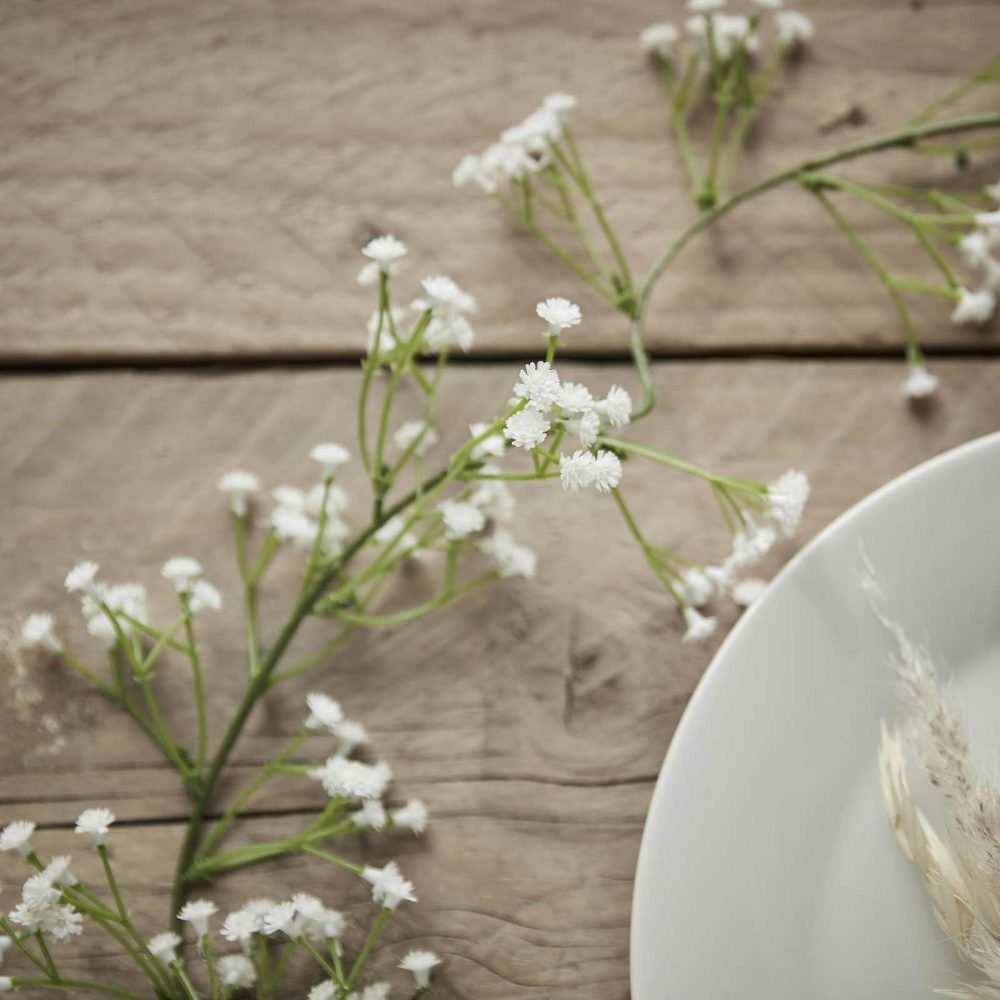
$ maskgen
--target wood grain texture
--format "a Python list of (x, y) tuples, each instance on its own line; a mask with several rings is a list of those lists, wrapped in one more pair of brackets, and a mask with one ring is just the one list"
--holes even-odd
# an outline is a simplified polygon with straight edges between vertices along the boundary
[[(628, 919), (635, 859), (648, 799), (667, 741), (712, 650), (681, 645), (676, 616), (649, 576), (605, 497), (564, 497), (552, 482), (521, 489), (516, 530), (536, 544), (541, 556), (538, 580), (483, 591), (420, 623), (360, 636), (323, 671), (279, 690), (253, 718), (235, 756), (234, 776), (241, 781), (299, 726), (307, 689), (327, 689), (370, 727), (375, 750), (395, 765), (394, 799), (423, 796), (435, 817), (424, 841), (371, 837), (375, 857), (398, 857), (422, 897), (392, 925), (378, 971), (389, 973), (405, 946), (432, 946), (447, 958), (437, 998), (623, 1000), (628, 996)], [(0, 378), (0, 467), (5, 468), (5, 530), (0, 537), (2, 625), (9, 635), (27, 610), (56, 608), (62, 634), (93, 653), (60, 586), (66, 568), (81, 557), (100, 560), (109, 579), (140, 578), (150, 586), (157, 616), (170, 614), (170, 593), (154, 568), (172, 553), (195, 553), (229, 596), (229, 606), (204, 640), (212, 724), (232, 712), (245, 671), (226, 512), (213, 484), (219, 473), (238, 464), (259, 470), (268, 484), (309, 482), (311, 443), (351, 428), (356, 376), (340, 369), (237, 374), (83, 374)], [(731, 361), (656, 366), (662, 408), (633, 433), (717, 469), (768, 478), (793, 465), (811, 474), (815, 493), (800, 538), (805, 539), (870, 490), (927, 457), (997, 427), (1000, 415), (1000, 361), (939, 363), (946, 391), (935, 407), (916, 415), (899, 402), (900, 365), (878, 362)], [(5, 645), (0, 712), (0, 822), (31, 816), (45, 825), (39, 841), (45, 852), (74, 850), (85, 877), (94, 867), (69, 830), (85, 803), (104, 802), (118, 814), (114, 851), (139, 921), (152, 933), (165, 925), (170, 869), (187, 806), (170, 773), (129, 722), (59, 670)], [(698, 484), (670, 472), (628, 463), (624, 485), (637, 514), (658, 541), (715, 559), (728, 548), (714, 509)], [(221, 880), (209, 890), (223, 905), (250, 895), (316, 890), (360, 919), (367, 912), (361, 887), (303, 858)], [(268, 788), (235, 842), (267, 839), (297, 829), (322, 799), (311, 781), (287, 778)], [(507, 397), (514, 366), (466, 366), (453, 374), (442, 425), (459, 429)], [(296, 579), (296, 560), (282, 558), (262, 596), (267, 634), (273, 634)], [(160, 667), (156, 680), (179, 730), (191, 732), (186, 675), (176, 663)], [(94, 972), (110, 953), (90, 935), (67, 957), (67, 970)], [(631, 377), (623, 368), (577, 365), (566, 372), (599, 388)], [(432, 565), (417, 565), (391, 599), (402, 603), (425, 588)], [(348, 473), (356, 525), (367, 507), (359, 482)], [(17, 864), (3, 855), (0, 874), (5, 885), (16, 884)], [(321, 759), (327, 748), (319, 738), (302, 759)]]
[[(501, 0), (405, 2), (160, 2), (156, 0), (10, 0), (0, 12), (0, 184), (0, 362), (82, 359), (325, 356), (359, 351), (373, 298), (354, 284), (359, 248), (374, 232), (393, 231), (412, 247), (407, 280), (438, 271), (452, 274), (480, 297), (479, 348), (517, 354), (538, 349), (534, 302), (557, 293), (582, 299), (588, 320), (574, 340), (580, 352), (625, 350), (622, 318), (589, 296), (486, 199), (451, 187), (450, 170), (463, 152), (481, 147), (555, 88), (580, 95), (577, 131), (603, 198), (639, 273), (690, 220), (676, 151), (670, 147), (657, 83), (636, 50), (637, 31), (652, 21), (684, 16), (681, 0), (643, 0), (623, 6), (606, 0)], [(765, 349), (896, 348), (901, 335), (881, 290), (806, 196), (791, 191), (746, 207), (684, 253), (656, 296), (649, 317), (649, 343), (655, 350), (684, 352)], [(989, 56), (1000, 29), (1000, 7), (990, 2), (876, 0), (843, 4), (807, 4), (819, 28), (815, 50), (794, 69), (757, 129), (743, 176), (746, 181), (874, 132), (890, 130)], [(949, 324), (945, 305), (930, 301), (917, 309), (928, 346), (995, 350), (996, 338)], [(865, 227), (877, 250), (913, 269), (920, 259), (906, 234), (870, 217)], [(894, 177), (947, 175), (947, 164), (894, 159), (884, 169)], [(975, 181), (995, 180), (996, 161), (974, 174)], [(833, 126), (853, 109), (864, 124)]]

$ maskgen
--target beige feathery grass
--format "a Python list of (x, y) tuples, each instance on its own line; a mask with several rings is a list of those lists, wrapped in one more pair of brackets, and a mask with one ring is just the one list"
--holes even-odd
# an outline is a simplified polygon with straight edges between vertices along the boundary
[(985, 981), (964, 983), (938, 993), (956, 1000), (1000, 1000), (1000, 788), (970, 756), (962, 720), (946, 694), (928, 654), (911, 643), (900, 627), (885, 614), (879, 591), (869, 576), (865, 583), (877, 614), (898, 641), (900, 719), (894, 724), (882, 722), (879, 761), (882, 800), (901, 851), (921, 872), (938, 922), (960, 953), (984, 975)]

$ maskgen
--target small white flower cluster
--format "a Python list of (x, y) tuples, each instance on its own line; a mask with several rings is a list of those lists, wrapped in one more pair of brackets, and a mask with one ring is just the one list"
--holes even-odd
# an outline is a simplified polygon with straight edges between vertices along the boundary
[(360, 807), (349, 816), (358, 829), (405, 829), (418, 835), (425, 831), (428, 819), (428, 809), (420, 800), (411, 800), (405, 806), (392, 810), (385, 809), (382, 798), (391, 780), (391, 767), (383, 761), (370, 764), (350, 758), (350, 754), (369, 739), (365, 727), (359, 722), (345, 718), (341, 704), (326, 694), (313, 692), (306, 699), (309, 711), (305, 727), (315, 732), (326, 732), (339, 740), (337, 751), (320, 766), (309, 770), (308, 775), (321, 783), (327, 795), (334, 799), (354, 800)]
[[(351, 460), (350, 452), (340, 444), (328, 442), (315, 446), (309, 454), (322, 468), (322, 481), (313, 485), (308, 491), (286, 485), (277, 486), (272, 492), (275, 505), (271, 515), (270, 524), (276, 538), (282, 542), (289, 542), (299, 548), (310, 550), (316, 542), (322, 515), (323, 521), (322, 550), (329, 555), (339, 554), (350, 529), (342, 516), (348, 506), (348, 495), (333, 479), (338, 469)], [(324, 494), (326, 499), (324, 512)]]
[(683, 603), (687, 629), (683, 638), (685, 642), (701, 641), (713, 634), (717, 627), (717, 619), (703, 615), (700, 611), (717, 595), (729, 595), (738, 605), (747, 606), (760, 597), (767, 584), (756, 578), (739, 579), (739, 575), (769, 552), (780, 534), (791, 536), (800, 523), (809, 494), (810, 488), (807, 476), (799, 470), (789, 470), (768, 486), (765, 506), (762, 512), (766, 524), (757, 524), (749, 515), (745, 515), (745, 524), (734, 534), (731, 554), (718, 566), (691, 566), (682, 572), (678, 593)]
[[(66, 899), (66, 892), (80, 883), (71, 869), (71, 857), (58, 856), (51, 859), (48, 865), (31, 875), (23, 884), (20, 902), (9, 913), (9, 920), (29, 934), (41, 931), (56, 941), (63, 941), (82, 933), (83, 915)], [(15, 851), (35, 864), (39, 864), (31, 841), (36, 828), (33, 822), (21, 820), (10, 823), (0, 831), (0, 852)], [(96, 846), (103, 848), (109, 828), (116, 818), (108, 809), (92, 808), (84, 811), (77, 820), (75, 833), (88, 835)], [(0, 961), (4, 947), (0, 944)]]
[[(133, 582), (107, 585), (97, 579), (100, 568), (96, 562), (86, 561), (74, 567), (65, 577), (65, 587), (70, 593), (81, 593), (81, 608), (88, 632), (110, 649), (118, 644), (120, 635), (128, 639), (134, 636), (137, 627), (132, 622), (148, 623), (150, 619), (147, 591), (143, 585)], [(162, 566), (161, 575), (172, 583), (178, 593), (184, 595), (192, 614), (198, 614), (206, 610), (221, 610), (222, 596), (213, 584), (201, 578), (202, 568), (195, 559), (188, 557), (173, 557)], [(25, 645), (44, 648), (53, 652), (62, 652), (62, 645), (55, 634), (53, 616), (45, 612), (29, 614), (22, 625), (21, 638)]]
[[(477, 308), (476, 300), (448, 276), (432, 275), (421, 280), (423, 295), (413, 300), (410, 307), (420, 316), (429, 310), (431, 315), (414, 353), (439, 353), (456, 347), (464, 351), (470, 350), (474, 342), (475, 332), (468, 318)], [(398, 307), (375, 310), (368, 322), (368, 354), (380, 362), (387, 361), (402, 341), (412, 335), (412, 330), (402, 334), (399, 329), (406, 324), (406, 312)], [(381, 275), (394, 275), (399, 260), (406, 254), (406, 246), (392, 236), (380, 236), (369, 242), (361, 252), (371, 259), (358, 276), (362, 284), (371, 284)]]
[[(958, 244), (960, 254), (965, 264), (972, 269), (981, 272), (982, 282), (979, 290), (973, 291), (963, 287), (959, 289), (959, 297), (951, 318), (956, 323), (983, 324), (991, 318), (996, 308), (996, 294), (1000, 289), (1000, 261), (992, 254), (1000, 244), (1000, 209), (988, 212), (978, 213), (975, 218), (976, 227), (964, 236)], [(986, 187), (986, 193), (1000, 204), (1000, 183)]]
[(559, 143), (563, 136), (568, 114), (577, 105), (577, 99), (570, 94), (552, 93), (545, 97), (541, 105), (520, 123), (502, 132), (498, 141), (478, 155), (470, 154), (464, 156), (453, 172), (453, 182), (456, 187), (472, 183), (492, 195), (505, 183), (522, 180), (526, 175), (541, 171), (551, 163), (553, 146)]
[[(814, 26), (807, 16), (797, 11), (781, 9), (781, 0), (753, 0), (757, 10), (750, 16), (726, 13), (724, 0), (689, 0), (688, 7), (692, 15), (684, 22), (684, 29), (695, 43), (697, 51), (707, 58), (713, 57), (722, 62), (728, 62), (741, 52), (752, 55), (759, 50), (758, 28), (762, 10), (774, 10), (774, 28), (780, 45), (787, 51), (806, 44), (814, 38)], [(674, 57), (681, 40), (681, 31), (671, 23), (656, 23), (642, 30), (639, 41), (641, 50), (668, 64)]]

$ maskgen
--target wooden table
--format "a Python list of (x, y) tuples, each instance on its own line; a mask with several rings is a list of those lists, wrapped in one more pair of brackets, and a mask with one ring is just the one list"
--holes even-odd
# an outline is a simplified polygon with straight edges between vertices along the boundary
[[(96, 558), (111, 577), (144, 579), (164, 616), (170, 608), (155, 568), (170, 554), (193, 553), (234, 594), (227, 514), (213, 483), (230, 466), (258, 469), (268, 484), (309, 481), (308, 449), (317, 439), (349, 439), (370, 292), (355, 285), (359, 248), (373, 233), (392, 231), (410, 246), (409, 274), (448, 272), (480, 297), (477, 351), (450, 374), (441, 424), (459, 430), (505, 398), (520, 360), (540, 350), (533, 304), (551, 293), (577, 298), (587, 315), (563, 368), (597, 386), (630, 383), (622, 318), (587, 294), (483, 197), (450, 188), (451, 166), (556, 88), (580, 95), (576, 129), (609, 212), (640, 273), (691, 217), (655, 82), (635, 49), (640, 27), (683, 12), (676, 0), (428, 2), (45, 2), (11, 0), (0, 14), (0, 220), (2, 231), (0, 459), (5, 471), (2, 593), (9, 630), (31, 609), (57, 608), (63, 633), (84, 641), (61, 579), (77, 559)], [(323, 673), (281, 689), (253, 719), (235, 757), (234, 779), (245, 777), (301, 724), (305, 691), (327, 689), (370, 727), (375, 748), (396, 766), (395, 795), (424, 797), (435, 817), (422, 842), (370, 837), (370, 857), (399, 857), (422, 899), (394, 921), (378, 968), (388, 972), (405, 946), (430, 946), (446, 957), (438, 998), (622, 998), (628, 995), (628, 922), (634, 867), (645, 811), (667, 742), (712, 649), (680, 645), (677, 619), (603, 497), (568, 498), (547, 482), (523, 490), (518, 528), (541, 552), (538, 580), (493, 587), (423, 622), (360, 637)], [(746, 207), (684, 253), (655, 294), (648, 329), (662, 405), (636, 434), (716, 469), (768, 478), (793, 465), (807, 470), (815, 487), (800, 543), (882, 482), (945, 449), (998, 427), (1000, 374), (995, 335), (950, 325), (945, 305), (926, 303), (918, 318), (943, 386), (939, 400), (918, 413), (901, 404), (900, 333), (881, 291), (805, 196), (785, 191)], [(188, 805), (173, 776), (130, 723), (58, 669), (7, 649), (0, 726), (0, 819), (35, 818), (44, 851), (76, 850), (82, 875), (94, 870), (69, 830), (85, 804), (108, 804), (118, 816), (113, 851), (138, 919), (150, 933), (165, 927), (170, 870)], [(875, 1), (810, 7), (819, 38), (759, 125), (742, 176), (747, 182), (813, 153), (891, 128), (988, 56), (1000, 28), (1000, 6), (987, 2)], [(704, 493), (675, 475), (629, 469), (634, 509), (664, 540), (718, 558), (727, 543)], [(302, 857), (244, 873), (217, 886), (220, 901), (316, 889), (354, 914), (366, 913), (363, 890)], [(230, 599), (223, 626), (206, 639), (212, 720), (232, 712), (243, 678), (238, 602)], [(242, 836), (264, 840), (299, 827), (321, 801), (314, 783), (288, 779), (262, 795)], [(184, 671), (161, 666), (157, 680), (178, 727), (191, 726)], [(296, 567), (283, 559), (264, 593), (264, 619), (274, 624), (289, 598)], [(896, 260), (916, 260), (901, 230), (867, 219), (868, 237)], [(78, 973), (115, 962), (91, 936), (65, 960)], [(948, 164), (885, 159), (895, 177), (943, 176)], [(15, 901), (16, 864), (2, 857), (5, 908)]]

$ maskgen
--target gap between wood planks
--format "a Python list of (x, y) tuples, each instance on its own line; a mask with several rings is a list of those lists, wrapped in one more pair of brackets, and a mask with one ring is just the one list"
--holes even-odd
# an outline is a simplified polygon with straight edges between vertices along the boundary
[[(356, 368), (362, 357), (356, 353), (306, 350), (298, 353), (246, 352), (236, 355), (217, 355), (154, 354), (128, 357), (109, 357), (71, 353), (51, 358), (13, 356), (0, 360), (0, 376), (127, 371), (147, 371), (184, 372), (204, 370), (211, 372), (236, 374), (285, 368), (293, 369)], [(650, 362), (698, 363), (715, 361), (746, 362), (765, 360), (784, 361), (902, 361), (905, 348), (871, 347), (830, 347), (806, 345), (786, 348), (765, 347), (749, 349), (741, 346), (648, 351)], [(949, 348), (927, 348), (924, 352), (928, 358), (947, 360), (997, 360), (1000, 356), (999, 342), (981, 345), (959, 345)], [(530, 360), (534, 356), (518, 350), (491, 350), (469, 355), (453, 356), (448, 361), (458, 367), (507, 364)], [(632, 359), (626, 350), (560, 350), (559, 363), (606, 364), (628, 364)]]

